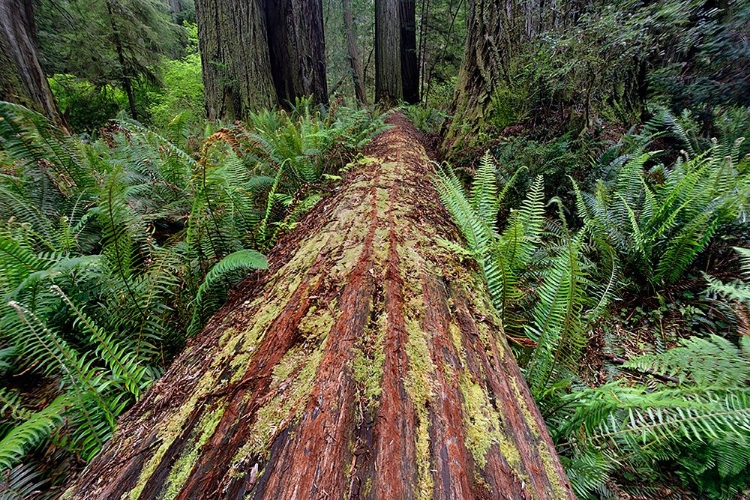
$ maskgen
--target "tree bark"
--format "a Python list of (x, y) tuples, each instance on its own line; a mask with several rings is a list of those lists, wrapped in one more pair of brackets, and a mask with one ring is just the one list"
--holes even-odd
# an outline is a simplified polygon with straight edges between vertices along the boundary
[(0, 100), (12, 102), (20, 104), (45, 115), (58, 126), (65, 128), (57, 105), (39, 61), (32, 0), (0, 0)]
[(350, 0), (342, 0), (342, 9), (347, 45), (347, 49), (351, 67), (353, 84), (357, 101), (363, 104), (367, 104), (366, 90), (364, 83), (364, 75), (361, 63), (361, 58), (356, 40), (356, 33), (354, 25), (352, 8)]
[(274, 106), (278, 101), (272, 77), (264, 8), (265, 0), (196, 0), (195, 4), (202, 64), (207, 116), (212, 120), (219, 118), (231, 120), (244, 118), (251, 111)]
[(168, 5), (171, 13), (173, 22), (177, 23), (179, 19), (179, 15), (182, 10), (182, 6), (181, 5), (180, 0), (167, 0)]
[(328, 103), (326, 75), (322, 7), (321, 0), (266, 0), (266, 18), (269, 37), (268, 41), (273, 79), (279, 101), (282, 105), (288, 103), (294, 104), (296, 98), (312, 96), (315, 103)]
[(375, 93), (376, 101), (389, 105), (394, 104), (403, 99), (403, 87), (401, 63), (401, 33), (399, 9), (399, 0), (375, 0)]
[(107, 0), (106, 5), (110, 23), (112, 40), (116, 50), (121, 71), (120, 78), (128, 100), (131, 116), (134, 120), (138, 120), (138, 115), (132, 83), (132, 78), (128, 73), (127, 66), (124, 55), (123, 46), (120, 35), (120, 31), (115, 19), (116, 19), (111, 0)]
[(512, 15), (512, 5), (502, 0), (470, 0), (466, 48), (462, 65), (459, 72), (455, 96), (451, 111), (456, 117), (446, 137), (446, 143), (449, 144), (462, 134), (471, 132), (482, 127), (485, 116), (489, 109), (494, 92), (502, 81), (506, 55), (502, 51), (509, 45), (506, 41), (507, 37), (508, 20)]
[(456, 254), (434, 242), (458, 237), (429, 180), (434, 173), (415, 130), (401, 117), (394, 117), (396, 126), (378, 137), (369, 150), (373, 156), (352, 172), (336, 196), (321, 203), (270, 254), (272, 269), (263, 277), (249, 282), (235, 300), (220, 311), (153, 388), (121, 421), (118, 432), (64, 497), (78, 499), (321, 498), (574, 499), (539, 412), (532, 399), (506, 341), (478, 270), (460, 262)]
[(401, 39), (400, 47), (403, 94), (404, 101), (410, 104), (415, 104), (419, 102), (419, 71), (417, 55), (416, 36), (416, 5), (415, 0), (399, 0), (400, 33)]

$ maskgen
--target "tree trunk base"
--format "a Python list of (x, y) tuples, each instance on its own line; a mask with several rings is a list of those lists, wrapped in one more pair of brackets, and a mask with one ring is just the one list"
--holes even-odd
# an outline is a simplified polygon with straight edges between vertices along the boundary
[(432, 185), (432, 168), (412, 126), (396, 115), (393, 128), (379, 136), (336, 196), (322, 201), (270, 256), (272, 270), (250, 281), (189, 346), (152, 390), (122, 419), (118, 433), (69, 490), (65, 497), (93, 499), (284, 498), (416, 498), (559, 499), (574, 498), (540, 415), (521, 376), (476, 268), (462, 263), (440, 240), (457, 240), (457, 234)]

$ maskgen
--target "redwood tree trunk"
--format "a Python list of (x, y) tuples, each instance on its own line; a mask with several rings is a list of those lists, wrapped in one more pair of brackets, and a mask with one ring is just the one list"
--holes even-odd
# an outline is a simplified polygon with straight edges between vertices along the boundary
[(399, 18), (399, 0), (375, 0), (375, 99), (386, 104), (394, 104), (403, 98), (403, 86), (401, 64), (401, 30)]
[(264, 8), (265, 0), (196, 0), (195, 5), (202, 65), (207, 117), (212, 120), (219, 118), (232, 120), (244, 118), (251, 111), (275, 105), (278, 99), (272, 78)]
[(481, 128), (491, 103), (493, 95), (501, 82), (508, 55), (502, 52), (509, 47), (509, 20), (512, 16), (514, 2), (508, 2), (501, 0), (470, 0), (466, 48), (462, 65), (459, 72), (452, 112), (456, 117), (446, 139), (448, 143), (456, 139), (457, 135)]
[(87, 499), (241, 499), (375, 498), (386, 499), (570, 499), (574, 498), (545, 427), (508, 346), (477, 269), (462, 262), (449, 248), (435, 244), (440, 238), (456, 240), (457, 235), (431, 184), (432, 168), (414, 129), (396, 116), (396, 126), (378, 137), (369, 152), (375, 157), (353, 171), (337, 195), (321, 203), (271, 254), (272, 271), (248, 284), (235, 301), (217, 314), (150, 392), (121, 421), (117, 434), (66, 494), (68, 498)]
[(415, 0), (399, 0), (400, 29), (401, 43), (400, 47), (403, 94), (404, 101), (410, 104), (414, 104), (419, 102), (419, 71), (417, 55), (416, 36), (416, 22), (415, 9), (416, 5)]
[(352, 8), (350, 0), (342, 0), (342, 7), (344, 26), (347, 42), (347, 48), (352, 74), (353, 84), (357, 101), (363, 104), (367, 104), (367, 100), (360, 54), (356, 40), (356, 33), (354, 25)]
[(0, 0), (0, 100), (12, 102), (20, 104), (45, 115), (58, 126), (63, 126), (60, 114), (44, 73), (39, 62), (32, 0)]
[(289, 103), (294, 104), (295, 98), (312, 96), (315, 103), (328, 103), (328, 97), (326, 77), (322, 6), (321, 0), (266, 0), (267, 26), (269, 37), (268, 41), (273, 79), (279, 100), (282, 105)]

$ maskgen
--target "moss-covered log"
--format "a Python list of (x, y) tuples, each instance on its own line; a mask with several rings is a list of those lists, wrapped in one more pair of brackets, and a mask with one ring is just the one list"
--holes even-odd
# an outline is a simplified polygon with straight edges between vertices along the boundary
[(414, 130), (397, 117), (395, 127), (381, 135), (335, 196), (324, 201), (271, 253), (272, 270), (245, 285), (233, 302), (216, 315), (144, 399), (123, 418), (116, 435), (66, 494), (67, 498), (93, 499), (306, 498), (567, 499), (573, 496), (540, 415), (526, 387), (476, 269), (461, 261), (440, 240), (458, 237), (431, 184), (431, 166)]

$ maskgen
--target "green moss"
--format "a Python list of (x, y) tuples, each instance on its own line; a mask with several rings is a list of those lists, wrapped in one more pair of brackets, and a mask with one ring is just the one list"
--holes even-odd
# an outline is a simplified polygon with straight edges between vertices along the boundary
[(460, 378), (460, 388), (462, 395), (462, 407), (463, 420), (466, 436), (466, 446), (479, 468), (483, 469), (486, 465), (488, 452), (495, 445), (499, 446), (502, 455), (510, 466), (521, 477), (520, 471), (521, 457), (512, 439), (506, 436), (501, 429), (501, 416), (492, 405), (486, 392), (480, 385), (472, 381), (468, 373), (463, 373)]
[(386, 315), (381, 314), (375, 326), (370, 325), (365, 331), (363, 337), (358, 340), (358, 346), (353, 349), (354, 357), (352, 366), (354, 378), (361, 396), (366, 402), (367, 409), (373, 410), (380, 397), (382, 390), (383, 367), (385, 358), (384, 345)]
[[(431, 360), (427, 336), (421, 327), (420, 322), (407, 316), (406, 323), (408, 338), (406, 349), (409, 362), (409, 371), (404, 383), (406, 392), (412, 400), (415, 406), (417, 416), (416, 443), (416, 457), (418, 477), (418, 481), (415, 493), (417, 498), (428, 499), (432, 497), (433, 489), (433, 477), (430, 460), (429, 414), (428, 407), (434, 398), (434, 394), (431, 381), (434, 375), (435, 368)], [(409, 309), (416, 311), (424, 311), (424, 306), (420, 309)]]
[(322, 346), (308, 354), (300, 349), (292, 349), (284, 356), (275, 369), (270, 390), (277, 393), (274, 397), (258, 410), (253, 424), (248, 434), (248, 440), (233, 458), (232, 463), (235, 469), (245, 458), (253, 456), (262, 456), (267, 458), (268, 446), (280, 430), (286, 427), (295, 419), (300, 417), (305, 408), (312, 390), (317, 370), (323, 355), (324, 350)]
[(568, 490), (563, 483), (561, 478), (556, 469), (555, 464), (555, 460), (545, 442), (541, 437), (542, 430), (537, 425), (537, 421), (533, 417), (529, 408), (525, 403), (526, 399), (523, 397), (516, 378), (510, 377), (510, 382), (513, 390), (514, 396), (521, 406), (522, 413), (530, 429), (536, 443), (536, 447), (545, 469), (553, 489), (557, 498), (566, 498), (568, 494)]
[(191, 441), (185, 448), (182, 453), (173, 465), (166, 483), (167, 488), (161, 500), (173, 500), (180, 492), (187, 481), (204, 445), (208, 442), (223, 417), (225, 406), (222, 406), (214, 410), (204, 413), (201, 420), (193, 433)]

